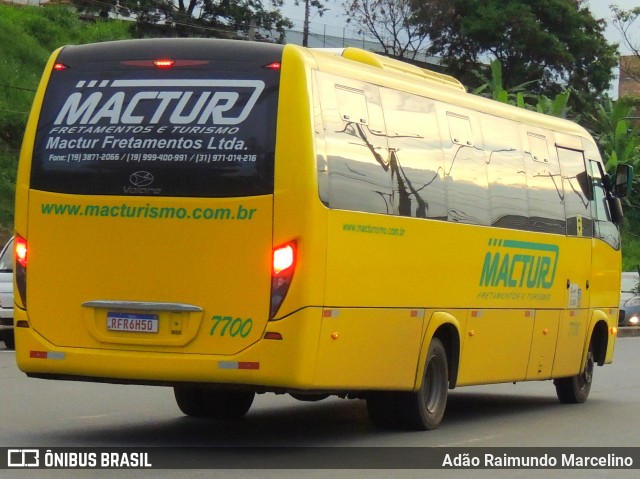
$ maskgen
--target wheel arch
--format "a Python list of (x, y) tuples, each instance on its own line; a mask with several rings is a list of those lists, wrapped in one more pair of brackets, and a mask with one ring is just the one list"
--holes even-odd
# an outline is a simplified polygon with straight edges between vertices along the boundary
[(592, 316), (590, 324), (590, 331), (589, 342), (586, 343), (582, 367), (586, 360), (586, 356), (589, 346), (591, 345), (593, 349), (594, 359), (597, 365), (600, 366), (605, 365), (609, 343), (609, 327), (606, 314), (603, 311), (595, 310)]
[(429, 346), (433, 338), (437, 338), (442, 342), (447, 354), (449, 382), (449, 389), (454, 389), (457, 381), (460, 359), (460, 325), (458, 319), (448, 312), (434, 312), (428, 321), (426, 331), (423, 337), (419, 358), (416, 370), (416, 375), (414, 385), (414, 390), (418, 390), (422, 386), (423, 373)]

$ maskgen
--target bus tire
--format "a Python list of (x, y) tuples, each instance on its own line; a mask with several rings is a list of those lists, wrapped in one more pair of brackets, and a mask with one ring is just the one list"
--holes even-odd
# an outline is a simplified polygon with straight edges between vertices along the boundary
[(14, 350), (15, 348), (15, 340), (14, 331), (12, 330), (9, 330), (5, 331), (4, 335), (1, 339), (4, 341), (5, 345), (8, 350)]
[(196, 386), (176, 386), (174, 389), (174, 395), (179, 408), (186, 416), (226, 420), (230, 420), (239, 419), (246, 415), (250, 408), (254, 399), (255, 393), (244, 391), (210, 389)]
[(445, 347), (439, 338), (433, 338), (429, 347), (425, 363), (422, 384), (418, 392), (400, 393), (396, 399), (397, 405), (397, 418), (400, 426), (405, 429), (414, 430), (432, 430), (438, 427), (442, 420), (446, 407), (449, 386), (448, 359)]
[(595, 360), (592, 346), (590, 347), (587, 356), (587, 360), (583, 371), (577, 375), (572, 377), (555, 379), (554, 382), (557, 396), (561, 403), (566, 404), (573, 404), (584, 403), (587, 399), (590, 392), (595, 364)]
[(291, 397), (299, 401), (306, 402), (317, 402), (325, 399), (329, 397), (329, 394), (300, 393), (289, 393)]

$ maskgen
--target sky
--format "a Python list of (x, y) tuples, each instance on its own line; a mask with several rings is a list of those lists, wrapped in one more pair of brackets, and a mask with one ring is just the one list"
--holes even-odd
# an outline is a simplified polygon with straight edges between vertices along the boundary
[[(608, 5), (616, 5), (624, 10), (629, 10), (636, 7), (640, 7), (640, 0), (619, 0), (615, 1), (607, 0), (588, 0), (587, 3), (592, 13), (595, 18), (604, 18), (610, 24), (612, 15)], [(620, 43), (620, 52), (623, 54), (629, 54), (630, 52), (628, 48), (621, 43), (621, 37), (619, 32), (611, 25), (608, 25), (605, 35), (610, 42)], [(639, 32), (635, 37), (636, 43), (640, 43), (640, 23), (635, 30)]]

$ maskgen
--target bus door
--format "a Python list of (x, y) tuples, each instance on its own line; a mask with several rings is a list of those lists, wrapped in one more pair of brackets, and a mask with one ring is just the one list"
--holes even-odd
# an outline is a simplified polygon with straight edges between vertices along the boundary
[[(530, 252), (530, 245), (510, 229), (505, 228), (486, 231), (491, 235), (488, 239), (485, 231), (478, 229), (473, 232), (479, 239), (477, 244), (486, 246), (478, 296), (483, 298), (483, 309), (468, 309), (458, 384), (466, 384), (511, 381), (519, 381), (525, 378), (530, 349), (533, 320), (533, 311), (521, 309), (521, 295), (527, 294), (523, 285), (525, 267), (523, 262), (517, 259)], [(508, 130), (498, 121), (488, 116), (482, 117), (464, 109), (442, 106), (439, 110), (441, 123), (445, 126), (443, 136), (449, 221), (458, 223), (493, 224), (493, 215), (498, 209), (496, 203), (496, 184), (504, 178), (500, 165), (501, 155), (517, 149), (508, 137)], [(508, 158), (508, 164), (514, 165), (514, 158)], [(497, 132), (505, 138), (496, 138)], [(460, 234), (464, 234), (460, 225)]]
[(562, 261), (566, 278), (558, 278), (566, 281), (566, 294), (558, 334), (558, 339), (553, 371), (554, 377), (575, 375), (579, 370), (584, 349), (590, 315), (590, 293), (591, 254), (593, 230), (593, 222), (591, 218), (591, 182), (586, 170), (583, 150), (558, 147), (557, 151), (561, 167), (565, 210), (566, 215), (567, 241)]

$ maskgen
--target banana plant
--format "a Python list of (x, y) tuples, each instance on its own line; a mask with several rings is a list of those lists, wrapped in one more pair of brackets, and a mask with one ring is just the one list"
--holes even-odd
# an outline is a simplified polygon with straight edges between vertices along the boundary
[(607, 171), (613, 171), (619, 163), (632, 165), (637, 172), (640, 165), (640, 131), (632, 122), (634, 106), (626, 101), (606, 99), (595, 106), (594, 113), (585, 118), (589, 127), (601, 148), (606, 165)]

